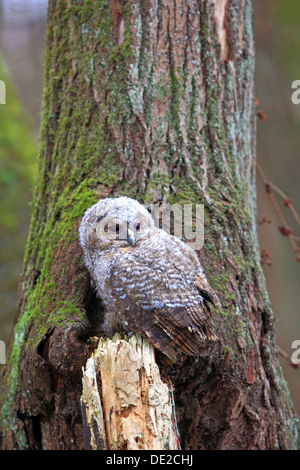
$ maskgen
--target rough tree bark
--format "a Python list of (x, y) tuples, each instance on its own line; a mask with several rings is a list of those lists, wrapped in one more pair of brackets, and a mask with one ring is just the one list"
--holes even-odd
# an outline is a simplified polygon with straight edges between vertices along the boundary
[(80, 399), (82, 388), (82, 368), (89, 354), (88, 337), (102, 332), (99, 321), (101, 306), (92, 293), (78, 242), (78, 229), (84, 210), (101, 197), (127, 195), (142, 202), (201, 203), (205, 205), (205, 244), (199, 255), (212, 286), (217, 292), (224, 308), (214, 314), (219, 341), (212, 345), (204, 345), (196, 358), (184, 358), (167, 372), (174, 385), (178, 426), (182, 449), (292, 449), (297, 447), (298, 424), (276, 355), (274, 321), (260, 264), (255, 224), (255, 134), (253, 13), (251, 0), (211, 0), (185, 1), (115, 0), (65, 1), (49, 0), (46, 48), (44, 98), (38, 182), (35, 193), (32, 219), (20, 288), (20, 311), (14, 334), (6, 373), (2, 407), (2, 432), (3, 448), (81, 449), (83, 445)]

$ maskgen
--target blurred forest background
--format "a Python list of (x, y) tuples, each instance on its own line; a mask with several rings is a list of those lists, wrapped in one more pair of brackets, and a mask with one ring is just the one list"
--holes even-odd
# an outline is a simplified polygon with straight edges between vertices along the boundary
[[(45, 34), (47, 0), (0, 0), (0, 79), (6, 83), (6, 105), (0, 105), (0, 326), (0, 338), (8, 344), (18, 308), (17, 291), (30, 217), (30, 204), (34, 184), (39, 134), (43, 73), (43, 57)], [(300, 213), (300, 156), (300, 107), (291, 103), (291, 85), (294, 80), (300, 80), (300, 0), (254, 0), (255, 12), (256, 66), (256, 95), (259, 101), (258, 107), (268, 118), (257, 121), (257, 157), (266, 177), (293, 199), (296, 210)], [(272, 223), (258, 225), (260, 248), (268, 251), (272, 265), (264, 264), (264, 270), (274, 313), (276, 319), (277, 343), (290, 357), (292, 353), (291, 344), (296, 339), (300, 339), (300, 291), (299, 284), (300, 264), (287, 238), (278, 231), (279, 221), (261, 182), (258, 177), (258, 222), (263, 217), (274, 219)], [(285, 358), (280, 359), (299, 416), (300, 414), (300, 369), (294, 370)], [(287, 209), (280, 203), (288, 221), (297, 233), (296, 223), (288, 215)]]

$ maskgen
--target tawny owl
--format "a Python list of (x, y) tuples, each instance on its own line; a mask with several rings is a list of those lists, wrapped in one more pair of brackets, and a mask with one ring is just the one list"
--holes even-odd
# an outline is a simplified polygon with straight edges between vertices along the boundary
[(208, 284), (199, 261), (194, 251), (179, 239), (156, 227), (150, 214), (138, 201), (125, 197), (103, 199), (88, 209), (85, 213), (80, 226), (80, 243), (83, 251), (85, 262), (97, 291), (105, 306), (104, 328), (109, 335), (119, 332), (139, 332), (175, 363), (178, 351), (190, 356), (197, 354), (199, 341), (207, 339), (216, 340), (212, 323), (208, 301), (215, 305), (219, 305), (218, 298)]

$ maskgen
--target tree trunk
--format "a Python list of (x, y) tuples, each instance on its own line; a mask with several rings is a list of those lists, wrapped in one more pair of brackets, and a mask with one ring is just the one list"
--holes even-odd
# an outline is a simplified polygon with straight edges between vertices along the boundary
[(43, 114), (40, 155), (39, 178), (34, 197), (33, 213), (20, 288), (20, 311), (7, 368), (2, 411), (3, 448), (83, 449), (83, 436), (80, 403), (82, 388), (82, 367), (90, 353), (88, 337), (101, 333), (101, 305), (92, 292), (78, 241), (78, 229), (83, 212), (101, 197), (126, 195), (148, 203), (203, 203), (205, 210), (205, 244), (199, 255), (210, 283), (219, 296), (223, 307), (213, 314), (219, 340), (214, 344), (203, 344), (197, 357), (182, 358), (178, 364), (168, 367), (167, 372), (173, 383), (181, 449), (293, 449), (297, 448), (298, 424), (276, 354), (274, 321), (259, 260), (255, 215), (255, 134), (253, 14), (251, 0), (152, 1), (116, 0), (66, 1), (49, 0)]

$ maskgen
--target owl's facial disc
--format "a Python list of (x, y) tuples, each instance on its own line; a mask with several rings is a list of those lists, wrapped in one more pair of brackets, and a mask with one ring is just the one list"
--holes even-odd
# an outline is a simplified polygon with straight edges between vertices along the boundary
[(97, 221), (96, 230), (97, 236), (102, 242), (106, 242), (109, 246), (113, 243), (117, 246), (123, 247), (129, 245), (133, 247), (142, 239), (148, 238), (151, 226), (147, 218), (142, 215), (137, 215), (134, 219), (129, 221), (127, 220), (121, 219), (116, 215), (107, 215), (103, 216), (99, 216)]
[[(143, 215), (144, 214), (140, 214), (130, 222), (128, 226), (128, 233), (130, 232), (131, 235), (134, 239), (134, 244), (133, 246), (137, 244), (140, 240), (144, 240), (148, 238), (149, 238), (151, 232), (152, 226), (148, 218)], [(130, 240), (127, 241), (130, 243)]]
[(111, 244), (111, 242), (122, 242), (126, 241), (127, 237), (127, 222), (118, 218), (114, 215), (110, 216), (106, 215), (106, 216), (99, 218), (99, 221), (96, 226), (96, 231), (98, 238), (102, 240)]

